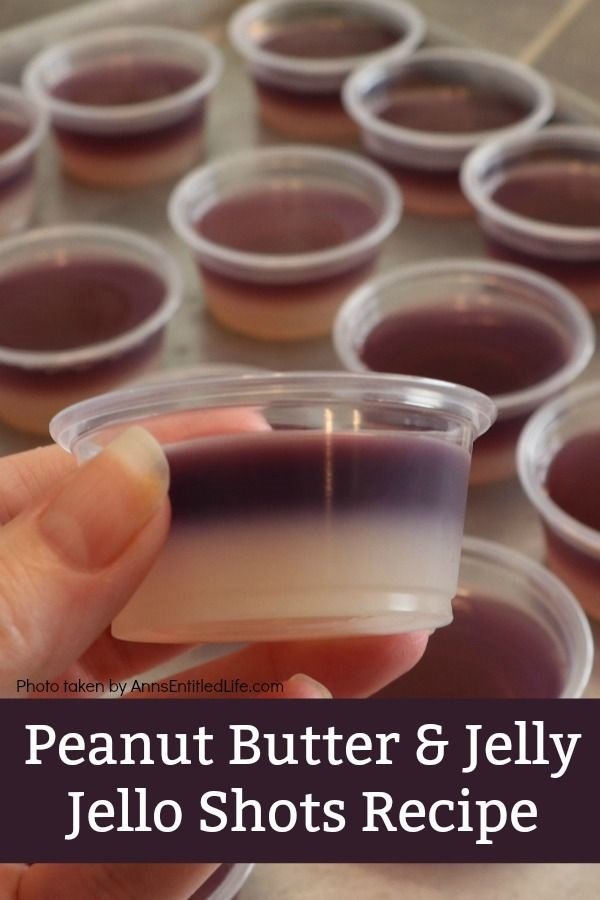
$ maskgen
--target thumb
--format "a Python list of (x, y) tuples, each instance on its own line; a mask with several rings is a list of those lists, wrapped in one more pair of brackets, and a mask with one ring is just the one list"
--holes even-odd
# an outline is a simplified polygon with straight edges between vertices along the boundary
[(168, 526), (168, 466), (159, 443), (144, 429), (135, 426), (114, 439), (100, 454), (57, 485), (49, 499), (32, 509), (26, 510), (0, 529), (0, 696), (14, 695), (18, 678), (50, 679), (70, 666), (111, 621), (143, 579), (165, 539)]

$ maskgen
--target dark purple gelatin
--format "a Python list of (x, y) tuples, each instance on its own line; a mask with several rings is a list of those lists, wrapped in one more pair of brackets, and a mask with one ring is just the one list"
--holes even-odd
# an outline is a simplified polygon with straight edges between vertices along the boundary
[(261, 42), (261, 48), (270, 52), (287, 56), (310, 59), (333, 59), (367, 54), (381, 51), (399, 41), (404, 35), (404, 30), (370, 18), (329, 16), (322, 15), (314, 20), (292, 23), (271, 34)]
[(369, 202), (349, 192), (325, 188), (297, 187), (299, 188), (254, 190), (220, 201), (203, 215), (195, 224), (198, 232), (212, 242), (243, 252), (280, 255), (310, 253), (337, 246), (362, 236), (377, 223), (377, 213)]
[(506, 174), (491, 196), (494, 201), (506, 209), (528, 218), (558, 225), (600, 228), (600, 166), (597, 161), (573, 160), (553, 160), (550, 153), (547, 159), (525, 164)]
[(28, 126), (21, 122), (17, 122), (11, 119), (0, 118), (0, 154), (9, 150), (23, 139), (27, 134), (29, 130)]
[(199, 438), (195, 441), (166, 447), (171, 471), (170, 497), (175, 522), (244, 516), (317, 513), (328, 515), (349, 512), (401, 513), (445, 506), (462, 516), (469, 463), (467, 452), (443, 440), (405, 435), (364, 435), (348, 433), (327, 434), (307, 431), (274, 431)]
[(201, 77), (197, 70), (180, 63), (132, 59), (94, 65), (69, 75), (54, 86), (51, 92), (56, 98), (76, 104), (95, 106), (116, 106), (136, 104), (149, 102), (173, 95), (191, 86)]
[(551, 499), (565, 512), (583, 524), (600, 532), (600, 430), (580, 434), (567, 442), (553, 458), (546, 474), (546, 488)]
[(534, 698), (556, 698), (560, 696), (565, 678), (565, 660), (547, 631), (531, 617), (496, 599), (473, 595), (456, 597), (453, 603), (454, 619), (449, 626), (439, 629), (431, 636), (424, 656), (413, 669), (375, 695), (390, 698), (486, 698), (501, 699)]
[(406, 77), (394, 90), (393, 98), (383, 104), (377, 112), (378, 117), (391, 124), (420, 131), (446, 133), (472, 133), (507, 127), (523, 119), (531, 110), (527, 104), (482, 85), (455, 83), (450, 80), (441, 83), (438, 79), (419, 77)]
[(362, 361), (373, 371), (430, 377), (462, 384), (494, 396), (525, 389), (553, 375), (568, 359), (568, 346), (563, 335), (539, 316), (483, 305), (464, 309), (439, 307), (394, 314), (384, 319), (368, 334), (361, 352)]
[(163, 302), (165, 291), (164, 283), (156, 274), (135, 263), (99, 258), (73, 260), (66, 264), (53, 261), (41, 263), (7, 273), (0, 277), (0, 346), (17, 350), (34, 351), (61, 351), (106, 341), (132, 329), (148, 318)]

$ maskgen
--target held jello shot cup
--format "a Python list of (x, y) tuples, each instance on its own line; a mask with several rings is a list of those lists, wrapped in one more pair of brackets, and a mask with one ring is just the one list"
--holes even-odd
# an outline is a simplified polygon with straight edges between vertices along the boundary
[(461, 218), (472, 215), (472, 207), (461, 191), (458, 174), (463, 160), (473, 148), (493, 135), (530, 133), (545, 123), (552, 114), (554, 104), (552, 91), (545, 79), (527, 66), (497, 54), (462, 48), (434, 48), (419, 51), (406, 59), (370, 63), (357, 70), (344, 84), (343, 97), (346, 110), (359, 127), (363, 143), (368, 152), (394, 174), (403, 189), (407, 210), (418, 215), (445, 218)]
[(326, 141), (347, 140), (356, 137), (356, 127), (344, 110), (341, 100), (341, 88), (344, 80), (355, 67), (370, 58), (391, 55), (403, 57), (414, 51), (425, 35), (425, 21), (419, 11), (402, 0), (259, 0), (242, 7), (231, 19), (229, 32), (231, 41), (246, 62), (254, 81), (262, 122), (272, 130), (292, 139)]
[(334, 329), (334, 340), (338, 356), (346, 368), (358, 372), (400, 373), (442, 379), (466, 385), (492, 396), (498, 412), (496, 423), (476, 444), (471, 469), (471, 483), (478, 484), (501, 480), (514, 475), (517, 438), (529, 415), (544, 402), (568, 386), (585, 368), (594, 352), (595, 336), (592, 321), (582, 304), (560, 284), (521, 267), (472, 259), (445, 259), (401, 267), (371, 281), (355, 292), (339, 310)]
[(354, 154), (302, 145), (288, 145), (283, 147), (243, 151), (223, 158), (191, 173), (176, 188), (168, 205), (171, 224), (193, 254), (200, 271), (205, 301), (214, 318), (226, 328), (257, 339), (292, 341), (328, 335), (338, 307), (348, 294), (371, 273), (382, 245), (401, 217), (401, 197), (392, 179), (378, 167)]
[(136, 26), (102, 30), (72, 38), (42, 51), (26, 68), (23, 79), (24, 87), (37, 104), (48, 110), (64, 168), (75, 179), (93, 186), (124, 188), (139, 186), (170, 179), (184, 172), (197, 162), (202, 152), (207, 101), (221, 74), (222, 66), (220, 51), (199, 36), (169, 28)]
[(9, 425), (25, 431), (47, 435), (50, 418), (65, 405), (118, 386), (158, 364), (165, 327), (181, 302), (182, 284), (178, 268), (169, 255), (153, 241), (123, 229), (99, 225), (72, 224), (35, 230), (0, 243), (0, 418)]
[(0, 237), (19, 231), (28, 225), (33, 213), (35, 198), (35, 156), (47, 132), (47, 119), (45, 113), (38, 108), (17, 89), (8, 85), (0, 85)]
[(600, 128), (570, 125), (546, 127), (534, 135), (516, 138), (499, 138), (476, 149), (465, 161), (461, 174), (462, 189), (476, 210), (491, 256), (526, 265), (557, 279), (579, 296), (591, 311), (600, 313)]
[(593, 639), (589, 625), (577, 601), (565, 585), (538, 563), (523, 555), (497, 543), (466, 537), (463, 543), (458, 592), (452, 603), (454, 618), (450, 625), (431, 636), (424, 657), (409, 673), (383, 689), (378, 696), (398, 698), (541, 699), (578, 698), (583, 694), (590, 677), (594, 654)]
[(170, 467), (171, 532), (160, 556), (139, 590), (112, 623), (113, 635), (123, 640), (178, 643), (277, 640), (401, 632), (444, 625), (451, 620), (451, 601), (456, 589), (472, 441), (493, 421), (494, 405), (487, 397), (466, 388), (424, 379), (317, 372), (218, 377), (118, 392), (84, 402), (59, 413), (50, 427), (55, 440), (83, 461), (133, 422), (148, 429), (163, 443)]
[(532, 418), (524, 430), (518, 446), (518, 469), (522, 487), (540, 516), (546, 537), (546, 556), (551, 569), (568, 584), (590, 616), (600, 620), (600, 381), (575, 389), (545, 405)]

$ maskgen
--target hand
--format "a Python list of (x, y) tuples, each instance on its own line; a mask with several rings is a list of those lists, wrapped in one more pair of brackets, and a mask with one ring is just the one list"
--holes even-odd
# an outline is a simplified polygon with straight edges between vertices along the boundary
[[(128, 678), (181, 653), (182, 647), (136, 644), (114, 640), (109, 631), (110, 622), (142, 581), (165, 540), (169, 526), (168, 467), (159, 444), (144, 429), (132, 428), (113, 440), (96, 458), (81, 467), (59, 447), (42, 448), (0, 460), (0, 696), (15, 696), (17, 678), (101, 681)], [(254, 645), (181, 674), (181, 678), (239, 678), (246, 681), (282, 681), (285, 690), (276, 697), (367, 696), (414, 666), (427, 644), (423, 633), (396, 636)], [(10, 900), (50, 900), (58, 897), (163, 900), (186, 900), (214, 869), (215, 865), (41, 865), (0, 867), (0, 898)]]

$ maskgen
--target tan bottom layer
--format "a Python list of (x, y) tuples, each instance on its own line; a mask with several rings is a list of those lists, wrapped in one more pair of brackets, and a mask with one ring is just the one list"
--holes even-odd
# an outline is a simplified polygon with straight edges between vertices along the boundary
[(261, 94), (259, 98), (259, 105), (261, 118), (264, 125), (271, 130), (285, 137), (293, 139), (324, 142), (349, 141), (357, 139), (358, 135), (357, 125), (341, 110), (324, 113), (317, 111), (311, 111), (309, 104), (306, 109), (299, 109), (291, 104), (287, 104)]
[(516, 470), (516, 443), (499, 445), (497, 449), (490, 449), (486, 448), (479, 451), (475, 441), (470, 473), (470, 485), (483, 485), (506, 480), (514, 477)]
[(76, 402), (116, 388), (125, 382), (157, 367), (160, 356), (159, 353), (144, 359), (124, 373), (122, 367), (117, 367), (117, 375), (111, 375), (109, 368), (103, 368), (101, 374), (94, 376), (87, 373), (83, 375), (74, 374), (68, 383), (54, 389), (47, 386), (37, 390), (32, 382), (21, 385), (13, 381), (5, 381), (0, 376), (0, 419), (10, 426), (20, 431), (41, 435), (48, 437), (48, 425), (53, 416), (62, 409)]
[(117, 153), (103, 154), (76, 150), (65, 144), (60, 145), (63, 166), (69, 175), (78, 181), (99, 187), (131, 188), (168, 180), (187, 171), (195, 165), (202, 153), (203, 141), (202, 128), (196, 134), (178, 140), (166, 149), (159, 151), (141, 153), (137, 155), (125, 154), (120, 157)]
[(335, 316), (341, 304), (355, 287), (367, 278), (370, 273), (368, 269), (361, 269), (360, 274), (345, 276), (326, 286), (309, 284), (293, 288), (281, 287), (281, 299), (264, 299), (264, 292), (260, 285), (244, 285), (243, 290), (237, 289), (234, 282), (214, 276), (206, 270), (202, 271), (206, 304), (217, 321), (229, 330), (255, 338), (265, 340), (294, 341), (325, 336), (330, 333)]
[(444, 219), (461, 219), (473, 217), (474, 213), (471, 205), (461, 192), (459, 185), (428, 183), (424, 177), (422, 184), (418, 176), (412, 177), (396, 176), (402, 190), (406, 211), (416, 215)]

